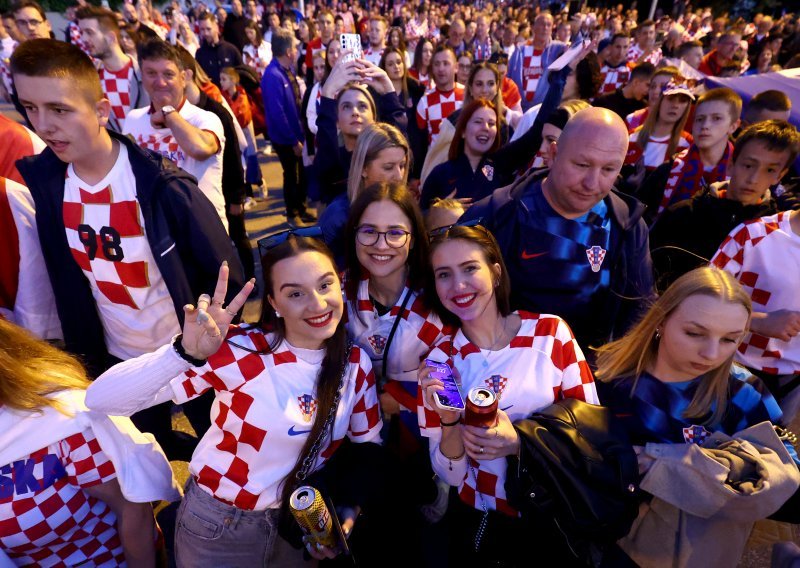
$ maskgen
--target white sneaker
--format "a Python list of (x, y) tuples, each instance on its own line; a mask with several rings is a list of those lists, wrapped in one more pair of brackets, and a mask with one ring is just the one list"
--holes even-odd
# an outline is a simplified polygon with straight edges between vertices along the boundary
[(256, 202), (253, 198), (248, 196), (245, 201), (243, 205), (244, 210), (248, 211), (256, 207)]
[(271, 143), (267, 143), (262, 152), (263, 155), (268, 156), (272, 154), (273, 153), (273, 149), (272, 148)]

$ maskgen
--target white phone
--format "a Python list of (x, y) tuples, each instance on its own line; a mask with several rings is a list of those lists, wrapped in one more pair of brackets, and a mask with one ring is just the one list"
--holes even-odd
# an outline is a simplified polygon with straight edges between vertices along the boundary
[(340, 35), (340, 42), (342, 51), (351, 50), (351, 53), (343, 56), (344, 62), (347, 62), (363, 58), (363, 52), (360, 35), (358, 34), (352, 34), (344, 33)]

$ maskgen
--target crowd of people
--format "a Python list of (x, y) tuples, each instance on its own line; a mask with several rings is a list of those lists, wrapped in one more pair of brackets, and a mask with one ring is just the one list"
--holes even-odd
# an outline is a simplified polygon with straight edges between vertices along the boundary
[[(760, 86), (763, 75), (800, 66), (800, 17), (792, 13), (730, 16), (676, 1), (671, 13), (516, 2), (270, 2), (233, 0), (230, 7), (176, 0), (159, 9), (148, 0), (126, 1), (115, 11), (77, 1), (66, 10), (67, 29), (54, 31), (37, 0), (20, 0), (1, 18), (0, 96), (17, 107), (25, 125), (0, 115), (0, 422), (0, 565), (28, 566), (527, 566), (536, 561), (567, 566), (730, 566), (738, 564), (755, 521), (767, 518), (800, 524), (800, 463), (790, 425), (800, 416), (800, 138), (789, 95), (772, 87), (747, 98), (715, 81), (736, 76)], [(550, 476), (529, 424), (560, 403), (573, 410), (579, 430), (587, 407), (607, 411), (603, 439), (621, 446), (618, 471), (581, 477), (578, 463), (559, 463), (570, 475)], [(286, 228), (258, 241), (258, 274), (244, 214), (264, 194), (258, 147), (280, 161)], [(324, 545), (301, 531), (289, 512), (292, 492), (304, 484), (317, 488), (337, 515), (349, 547)], [(446, 380), (435, 365), (447, 365), (468, 408), (475, 388), (497, 400), (496, 420), (478, 427), (462, 411), (441, 402)], [(585, 520), (558, 489), (578, 483), (577, 501), (603, 491), (633, 514)], [(800, 547), (775, 546), (774, 567), (800, 561)], [(180, 405), (197, 436), (172, 430), (175, 405)], [(168, 460), (188, 461), (189, 479), (181, 491)], [(242, 321), (243, 306), (254, 298), (262, 302), (258, 321)], [(612, 459), (598, 448), (588, 461)]]

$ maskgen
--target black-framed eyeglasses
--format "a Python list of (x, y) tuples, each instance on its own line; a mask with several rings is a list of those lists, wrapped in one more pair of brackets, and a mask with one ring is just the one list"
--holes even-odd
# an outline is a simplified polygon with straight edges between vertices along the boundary
[(322, 228), (316, 225), (315, 226), (287, 229), (262, 238), (257, 241), (260, 254), (262, 255), (279, 245), (283, 243), (292, 235), (303, 237), (309, 237), (318, 238), (322, 237)]
[(387, 231), (378, 231), (374, 228), (369, 226), (361, 226), (356, 229), (356, 238), (359, 243), (364, 246), (373, 246), (377, 244), (382, 235), (387, 245), (392, 248), (402, 248), (408, 241), (411, 232), (398, 228), (390, 229)]
[(445, 235), (454, 227), (478, 227), (486, 230), (482, 224), (483, 218), (475, 218), (477, 219), (468, 220), (463, 222), (459, 222), (449, 225), (438, 227), (428, 232), (429, 239), (431, 240), (437, 237)]

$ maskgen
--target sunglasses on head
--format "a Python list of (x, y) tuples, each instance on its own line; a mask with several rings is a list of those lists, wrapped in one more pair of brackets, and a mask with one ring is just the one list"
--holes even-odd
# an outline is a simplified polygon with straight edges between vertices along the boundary
[(480, 218), (470, 220), (436, 228), (428, 232), (429, 239), (432, 240), (437, 237), (447, 235), (452, 228), (457, 227), (471, 227), (480, 228), (486, 231), (485, 227), (481, 224), (483, 219)]
[(262, 238), (257, 241), (259, 249), (259, 253), (263, 255), (270, 250), (284, 243), (291, 236), (321, 238), (323, 233), (321, 227), (315, 226), (287, 229)]

